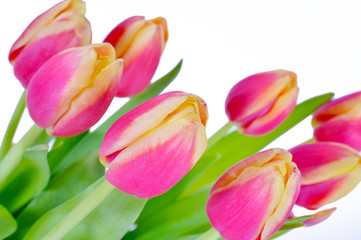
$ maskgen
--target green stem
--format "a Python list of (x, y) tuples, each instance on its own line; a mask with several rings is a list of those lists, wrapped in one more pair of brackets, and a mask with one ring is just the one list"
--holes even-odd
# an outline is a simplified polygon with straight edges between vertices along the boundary
[(49, 239), (56, 240), (61, 239), (74, 227), (81, 221), (94, 209), (116, 188), (112, 185), (103, 177), (103, 179), (99, 186), (92, 192), (79, 204), (68, 214), (49, 232), (41, 239)]
[(36, 125), (33, 125), (28, 131), (21, 139), (20, 141), (11, 148), (0, 163), (0, 186), (3, 184), (5, 179), (6, 179), (19, 163), (24, 152), (33, 142), (41, 133), (44, 130)]
[(26, 103), (26, 91), (24, 91), (18, 102), (16, 107), (11, 118), (4, 136), (3, 139), (0, 149), (0, 162), (6, 154), (8, 152), (12, 145), (12, 141), (18, 125), (22, 115), (25, 109)]
[(234, 126), (234, 124), (230, 122), (228, 122), (220, 129), (208, 139), (208, 149), (210, 148), (216, 143), (223, 137), (226, 135), (227, 135), (228, 131)]
[(221, 237), (217, 230), (216, 230), (213, 228), (212, 228), (206, 232), (200, 236), (200, 237), (196, 239), (199, 240), (217, 240)]

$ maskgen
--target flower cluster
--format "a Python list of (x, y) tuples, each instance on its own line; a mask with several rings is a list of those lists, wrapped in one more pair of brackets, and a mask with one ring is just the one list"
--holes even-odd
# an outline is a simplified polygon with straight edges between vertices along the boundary
[[(166, 20), (162, 16), (148, 21), (143, 16), (133, 16), (118, 24), (104, 39), (103, 43), (93, 43), (90, 23), (85, 17), (85, 3), (80, 0), (64, 0), (37, 17), (25, 30), (10, 49), (9, 60), (26, 94), (26, 106), (35, 124), (17, 144), (12, 145), (12, 135), (6, 135), (0, 149), (0, 215), (9, 227), (8, 231), (0, 231), (0, 238), (25, 239), (79, 239), (98, 239), (103, 226), (111, 226), (100, 238), (109, 239), (133, 239), (146, 233), (145, 239), (204, 239), (221, 237), (231, 240), (262, 240), (277, 236), (297, 227), (315, 225), (327, 219), (335, 209), (330, 209), (299, 218), (293, 215), (292, 210), (295, 204), (313, 211), (338, 200), (353, 190), (361, 180), (361, 95), (360, 91), (335, 100), (313, 98), (308, 106), (297, 104), (299, 90), (296, 73), (286, 70), (275, 70), (252, 75), (235, 84), (225, 100), (225, 110), (230, 122), (212, 137), (207, 140), (206, 131), (209, 110), (204, 100), (197, 95), (179, 91), (160, 93), (178, 74), (179, 66), (149, 87), (168, 39), (168, 28)], [(280, 125), (292, 118), (294, 123), (304, 119), (294, 113), (296, 106), (308, 116), (314, 112), (312, 122), (314, 133), (313, 139), (288, 150), (277, 148), (260, 151), (273, 140), (267, 135), (281, 135)], [(94, 131), (89, 131), (103, 116), (115, 97), (129, 97), (130, 101)], [(298, 224), (287, 225), (288, 220)]]

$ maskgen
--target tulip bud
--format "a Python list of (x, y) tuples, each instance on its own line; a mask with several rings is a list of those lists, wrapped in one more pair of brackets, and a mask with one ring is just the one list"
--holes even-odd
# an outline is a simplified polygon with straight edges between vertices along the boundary
[(360, 91), (329, 102), (322, 106), (315, 112), (312, 120), (312, 124), (314, 128), (314, 136), (317, 141), (326, 141), (337, 142), (349, 145), (359, 151), (361, 151), (361, 91)]
[(123, 58), (124, 62), (124, 70), (122, 79), (118, 87), (117, 97), (127, 97), (132, 96), (144, 90), (149, 84), (156, 70), (167, 41), (168, 39), (168, 31), (166, 19), (160, 17), (152, 20), (145, 20), (144, 17), (138, 16), (134, 16), (122, 22), (111, 31), (104, 41), (112, 44), (116, 50), (117, 58)]
[(274, 71), (259, 73), (248, 77), (239, 82), (230, 90), (225, 103), (226, 113), (230, 121), (236, 123), (239, 127), (240, 132), (245, 134), (254, 136), (266, 134), (277, 127), (289, 115), (293, 109), (295, 107), (298, 95), (298, 90), (296, 78), (296, 74), (292, 72), (284, 70), (276, 70)]
[(355, 188), (361, 180), (361, 159), (357, 151), (346, 145), (338, 143), (328, 142), (317, 142), (297, 146), (291, 149), (290, 151), (293, 156), (293, 160), (297, 165), (302, 175), (301, 184), (301, 191), (296, 204), (312, 210), (317, 209), (325, 205), (333, 202), (345, 196)]
[(45, 63), (37, 72), (32, 79), (28, 88), (27, 103), (30, 115), (36, 124), (43, 128), (47, 128), (49, 134), (54, 136), (67, 137), (79, 134), (87, 130), (97, 122), (103, 115), (109, 106), (116, 93), (116, 87), (120, 80), (122, 69), (122, 59), (116, 60), (114, 49), (110, 44), (103, 43), (68, 49), (54, 56)]
[(106, 172), (106, 179), (113, 185), (125, 193), (134, 195), (141, 198), (147, 198), (159, 195), (167, 191), (181, 179), (196, 163), (205, 150), (207, 142), (205, 127), (208, 116), (206, 104), (202, 99), (194, 95), (182, 92), (169, 92), (156, 97), (130, 111), (115, 122), (105, 136), (99, 154), (102, 164), (110, 168)]
[(224, 238), (230, 240), (235, 240), (268, 239), (280, 228), (290, 215), (293, 206), (299, 194), (300, 182), (300, 173), (296, 166), (292, 161), (292, 157), (290, 153), (282, 149), (271, 149), (266, 151), (258, 153), (238, 163), (225, 172), (217, 181), (211, 190), (206, 208), (208, 216), (212, 225), (220, 234)]
[(85, 12), (85, 3), (79, 0), (65, 0), (52, 7), (32, 21), (19, 38), (12, 46), (9, 55), (9, 61), (14, 67), (14, 74), (26, 89), (30, 80), (37, 70), (49, 59), (56, 54), (68, 48), (87, 45), (91, 40), (91, 31), (90, 24), (84, 16)]

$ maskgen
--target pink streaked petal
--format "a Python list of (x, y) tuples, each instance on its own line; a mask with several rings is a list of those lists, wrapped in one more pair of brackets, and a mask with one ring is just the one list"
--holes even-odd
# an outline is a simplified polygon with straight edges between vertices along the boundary
[(122, 80), (119, 86), (117, 96), (120, 97), (125, 97), (132, 96), (144, 90), (149, 84), (158, 66), (162, 52), (162, 46), (163, 42), (161, 28), (156, 25), (152, 25), (149, 27), (145, 27), (139, 31), (132, 43), (123, 57), (124, 61), (124, 71)]
[(116, 26), (109, 34), (105, 39), (104, 42), (107, 42), (113, 45), (115, 49), (117, 54), (116, 56), (117, 58), (121, 57), (124, 53), (130, 46), (132, 40), (135, 34), (145, 25), (146, 21), (143, 16), (134, 16), (127, 19)]
[(293, 162), (295, 162), (302, 173), (302, 183), (307, 185), (322, 182), (340, 176), (353, 170), (358, 163), (359, 165), (360, 158), (358, 152), (347, 145), (330, 142), (316, 142), (314, 143), (305, 144), (297, 146), (289, 150), (293, 157)]
[(351, 120), (346, 117), (340, 118), (326, 122), (321, 125), (315, 129), (314, 134), (315, 139), (319, 141), (332, 141), (342, 143), (350, 146), (359, 151), (361, 151), (361, 119)]
[(266, 114), (262, 116), (258, 117), (245, 129), (244, 133), (254, 135), (261, 135), (267, 133), (271, 131), (281, 124), (288, 116), (292, 111), (297, 103), (298, 93), (298, 88), (294, 88), (285, 94), (280, 96)]
[(50, 131), (50, 135), (64, 137), (75, 136), (87, 130), (100, 120), (100, 119), (106, 111), (116, 94), (116, 87), (121, 77), (123, 60), (119, 59), (106, 67), (97, 75), (92, 86), (84, 90), (79, 97), (72, 101), (70, 109), (56, 122)]
[(320, 211), (314, 214), (312, 214), (312, 217), (307, 219), (305, 221), (301, 222), (307, 226), (305, 227), (310, 227), (318, 224), (321, 223), (330, 217), (336, 210), (336, 208), (330, 208), (332, 209), (328, 209), (321, 211)]
[[(75, 51), (73, 50), (64, 52), (51, 58), (45, 63), (41, 67), (34, 76), (28, 87), (27, 104), (31, 116), (36, 123), (41, 127), (46, 128), (51, 126), (67, 109), (71, 99), (61, 101), (65, 94), (64, 93), (67, 85), (74, 76), (80, 64), (84, 64), (84, 58), (86, 55), (92, 64), (94, 64), (96, 60), (96, 55), (87, 49), (80, 48)], [(59, 108), (63, 109), (59, 114)], [(47, 98), (47, 102), (43, 100)], [(47, 81), (51, 81), (51, 84)]]
[(79, 0), (66, 0), (59, 3), (40, 15), (32, 21), (16, 42), (12, 45), (9, 55), (9, 60), (13, 65), (15, 60), (25, 45), (27, 45), (32, 39), (42, 28), (48, 24), (54, 19), (55, 19), (58, 14), (69, 8), (76, 9), (79, 14), (84, 15), (85, 13), (85, 3)]
[(293, 207), (298, 197), (300, 192), (301, 180), (301, 175), (299, 171), (294, 163), (289, 163), (290, 167), (288, 169), (290, 176), (287, 181), (285, 189), (283, 193), (282, 198), (274, 213), (269, 217), (263, 229), (262, 234), (260, 239), (269, 239), (283, 224), (287, 219), (291, 213)]
[(147, 198), (159, 195), (170, 189), (174, 185), (193, 167), (194, 162), (195, 148), (197, 140), (197, 133), (200, 127), (204, 129), (203, 125), (186, 119), (180, 119), (180, 120), (163, 125), (147, 134), (122, 151), (114, 160), (106, 173), (106, 177), (108, 181), (122, 191), (142, 198)]
[(282, 149), (277, 148), (273, 148), (256, 154), (236, 164), (224, 173), (217, 181), (211, 190), (210, 194), (214, 194), (212, 193), (226, 186), (231, 182), (246, 168), (251, 166), (256, 167), (260, 167), (269, 162), (273, 160), (279, 160), (280, 158), (287, 162), (292, 162), (292, 156), (289, 152)]
[(163, 120), (189, 97), (185, 92), (170, 92), (158, 96), (142, 104), (135, 109), (131, 110), (125, 115), (117, 120), (108, 131), (104, 139), (99, 155), (101, 159), (106, 156), (118, 151), (124, 148), (160, 124)]
[(336, 116), (349, 113), (349, 111), (360, 106), (358, 109), (360, 109), (361, 105), (361, 91), (359, 91), (331, 101), (325, 104), (318, 109), (314, 114), (313, 119), (312, 121), (314, 126), (316, 127), (320, 124), (319, 123), (327, 121)]
[(168, 26), (166, 19), (161, 17), (158, 17), (149, 21), (152, 22), (161, 27), (161, 31), (163, 36), (162, 38), (163, 38), (162, 50), (164, 50), (164, 49), (169, 37)]
[(261, 168), (249, 167), (239, 177), (238, 183), (229, 188), (218, 191), (210, 195), (210, 198), (207, 204), (207, 214), (213, 227), (219, 231), (222, 237), (232, 240), (234, 239), (241, 240), (255, 239), (259, 236), (265, 222), (272, 213), (281, 198), (284, 186), (282, 177), (278, 172), (271, 168)]
[(81, 32), (82, 36), (78, 36), (79, 32), (75, 27), (74, 23), (65, 23), (64, 22), (57, 24), (62, 31), (58, 31), (51, 34), (35, 40), (31, 44), (24, 48), (22, 52), (18, 57), (14, 65), (14, 72), (16, 76), (20, 81), (26, 89), (30, 80), (37, 70), (48, 60), (55, 55), (63, 50), (74, 47), (86, 44), (90, 42), (91, 36), (90, 29)]
[(301, 191), (296, 203), (297, 205), (313, 210), (317, 209), (325, 205), (333, 202), (345, 196), (349, 193), (358, 185), (361, 180), (361, 165), (357, 165), (353, 171), (347, 174), (331, 180), (320, 183), (309, 185), (305, 185), (301, 186)]
[(226, 112), (230, 120), (236, 122), (244, 122), (244, 120), (254, 115), (259, 115), (258, 113), (263, 111), (263, 109), (268, 107), (270, 103), (274, 102), (278, 96), (289, 84), (293, 78), (294, 73), (283, 70), (276, 70), (278, 71), (273, 71), (255, 74), (244, 79), (235, 85), (230, 91), (226, 100)]

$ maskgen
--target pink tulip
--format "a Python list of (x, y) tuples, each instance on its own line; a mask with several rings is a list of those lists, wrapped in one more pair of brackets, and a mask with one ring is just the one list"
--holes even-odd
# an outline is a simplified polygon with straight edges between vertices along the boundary
[(205, 150), (207, 142), (205, 127), (208, 116), (206, 104), (202, 99), (194, 95), (182, 92), (170, 92), (158, 96), (130, 111), (115, 122), (106, 134), (100, 150), (100, 158), (103, 165), (109, 167), (106, 173), (106, 177), (109, 182), (123, 192), (143, 198), (154, 197), (167, 191), (181, 179), (196, 163)]
[(206, 208), (207, 214), (213, 227), (218, 231), (223, 238), (230, 240), (261, 240), (270, 238), (283, 224), (288, 218), (298, 196), (300, 187), (300, 173), (296, 166), (292, 161), (292, 157), (290, 153), (282, 149), (271, 149), (266, 151), (256, 154), (238, 163), (224, 173), (217, 181), (211, 190), (208, 202)]
[(122, 22), (113, 29), (104, 41), (112, 44), (116, 50), (117, 58), (123, 58), (124, 62), (124, 71), (122, 80), (119, 85), (117, 95), (119, 97), (127, 97), (132, 96), (144, 90), (149, 84), (156, 70), (167, 41), (168, 39), (168, 31), (166, 19), (160, 17), (152, 20), (145, 20), (144, 17), (138, 16), (134, 16)]
[(66, 0), (54, 6), (33, 20), (12, 47), (9, 54), (9, 61), (14, 67), (15, 75), (26, 89), (34, 73), (49, 59), (56, 54), (68, 48), (86, 45), (90, 43), (91, 39), (91, 31), (90, 24), (84, 16), (85, 12), (85, 3), (79, 0)]
[(37, 72), (32, 79), (28, 88), (27, 103), (30, 115), (36, 124), (43, 128), (47, 128), (49, 134), (56, 136), (67, 137), (79, 134), (87, 130), (97, 122), (103, 115), (109, 106), (116, 93), (116, 87), (120, 80), (122, 69), (122, 60), (116, 60), (114, 48), (109, 43), (103, 43), (68, 49), (54, 56), (45, 63)]
[(239, 127), (240, 132), (245, 134), (254, 136), (266, 134), (281, 124), (286, 117), (290, 114), (294, 107), (295, 107), (298, 95), (298, 90), (296, 78), (296, 74), (292, 72), (284, 70), (276, 70), (274, 71), (259, 73), (248, 77), (239, 82), (230, 90), (225, 103), (226, 113), (230, 121), (236, 123)]
[(297, 146), (291, 149), (290, 151), (293, 156), (293, 160), (297, 165), (302, 175), (301, 186), (301, 191), (296, 204), (306, 208), (314, 210), (333, 202), (345, 196), (355, 188), (361, 180), (361, 158), (357, 151), (346, 145), (338, 143), (328, 142), (317, 142)]
[(314, 136), (317, 141), (329, 141), (343, 143), (352, 147), (361, 152), (361, 91), (360, 91), (329, 102), (318, 109), (315, 113), (312, 120), (312, 124), (314, 128)]

